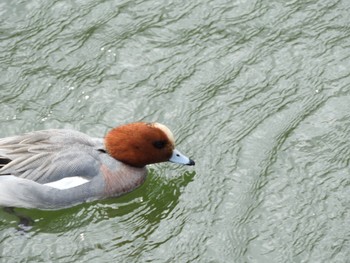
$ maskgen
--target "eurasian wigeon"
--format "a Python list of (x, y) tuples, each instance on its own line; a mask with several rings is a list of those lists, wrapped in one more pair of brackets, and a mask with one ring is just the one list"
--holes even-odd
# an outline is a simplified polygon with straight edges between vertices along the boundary
[(0, 207), (15, 207), (34, 208), (48, 210), (65, 208), (85, 202), (119, 196), (129, 192), (140, 186), (145, 180), (147, 172), (145, 165), (168, 161), (180, 164), (195, 165), (194, 161), (179, 152), (174, 146), (174, 138), (172, 132), (164, 125), (157, 123), (138, 122), (124, 125), (113, 129), (103, 138), (93, 138), (78, 131), (59, 129), (37, 131), (22, 135), (0, 139)]

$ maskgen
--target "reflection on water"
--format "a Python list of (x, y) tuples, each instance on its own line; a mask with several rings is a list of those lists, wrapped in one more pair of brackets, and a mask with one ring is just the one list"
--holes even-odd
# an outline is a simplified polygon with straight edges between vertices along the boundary
[(102, 136), (113, 126), (136, 120), (158, 121), (166, 124), (174, 130), (179, 148), (195, 158), (197, 165), (193, 168), (164, 164), (152, 166), (146, 184), (136, 191), (118, 199), (97, 202), (59, 211), (20, 210), (35, 219), (35, 226), (25, 233), (17, 231), (15, 218), (0, 211), (0, 241), (1, 259), (7, 262), (56, 260), (61, 262), (82, 261), (159, 262), (346, 262), (349, 257), (350, 246), (348, 237), (349, 169), (349, 82), (350, 78), (348, 52), (349, 41), (348, 18), (350, 5), (346, 0), (306, 1), (211, 1), (170, 2), (140, 1), (32, 1), (1, 3), (0, 44), (0, 102), (1, 136), (48, 128), (73, 128), (95, 136)]

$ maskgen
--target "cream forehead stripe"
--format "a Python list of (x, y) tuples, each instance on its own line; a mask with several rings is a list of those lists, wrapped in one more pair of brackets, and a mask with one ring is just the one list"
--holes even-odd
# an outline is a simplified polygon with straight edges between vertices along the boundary
[(172, 133), (169, 128), (162, 124), (158, 123), (154, 123), (154, 127), (158, 128), (164, 132), (167, 136), (172, 144), (175, 145), (175, 142), (174, 137)]

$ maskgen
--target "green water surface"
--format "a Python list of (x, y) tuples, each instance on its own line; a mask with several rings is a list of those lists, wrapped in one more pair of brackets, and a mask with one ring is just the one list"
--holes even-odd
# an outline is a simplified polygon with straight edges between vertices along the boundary
[(49, 1), (43, 0), (11, 1), (1, 0), (0, 5), (0, 137), (49, 128), (72, 128), (100, 138), (114, 126), (133, 121), (159, 121), (174, 130), (178, 148), (196, 161), (196, 167), (184, 167), (168, 163), (151, 165), (146, 183), (134, 192), (120, 198), (87, 204), (59, 211), (17, 210), (35, 219), (31, 228), (19, 231), (15, 217), (0, 211), (0, 262), (280, 262), (349, 262), (350, 256), (350, 29), (350, 2), (346, 0), (269, 0), (119, 1)]

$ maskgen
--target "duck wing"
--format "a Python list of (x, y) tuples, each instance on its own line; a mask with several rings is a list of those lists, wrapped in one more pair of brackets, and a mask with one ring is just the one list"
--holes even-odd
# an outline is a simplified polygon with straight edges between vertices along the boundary
[(0, 139), (0, 176), (5, 175), (10, 175), (31, 180), (41, 184), (45, 184), (63, 179), (67, 177), (82, 177), (89, 179), (98, 174), (100, 166), (100, 155), (105, 153), (103, 139), (93, 138), (80, 132), (61, 129), (63, 130), (47, 130), (37, 131), (17, 136), (4, 138)]

